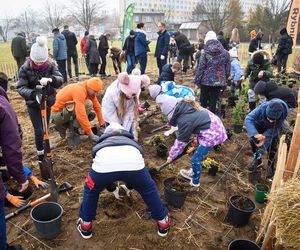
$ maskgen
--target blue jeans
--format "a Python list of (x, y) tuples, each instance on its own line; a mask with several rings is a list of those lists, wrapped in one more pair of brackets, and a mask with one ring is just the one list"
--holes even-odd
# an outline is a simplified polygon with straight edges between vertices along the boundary
[(81, 206), (79, 215), (83, 220), (87, 222), (91, 222), (96, 216), (96, 211), (98, 203), (99, 196), (102, 191), (106, 188), (111, 189), (114, 182), (117, 181), (123, 181), (138, 192), (141, 196), (146, 204), (149, 208), (151, 212), (152, 218), (155, 220), (162, 220), (167, 215), (168, 211), (161, 201), (159, 195), (158, 191), (155, 184), (150, 175), (146, 167), (141, 170), (133, 171), (124, 171), (105, 173), (98, 173), (92, 170), (90, 170), (89, 174), (85, 181), (84, 190), (83, 200)]
[(193, 184), (198, 184), (200, 183), (200, 179), (202, 168), (202, 161), (203, 161), (205, 156), (209, 153), (210, 150), (212, 150), (212, 147), (207, 147), (200, 145), (199, 145), (193, 155), (192, 158), (191, 162), (192, 162), (193, 175), (192, 180)]
[(140, 66), (141, 74), (144, 74), (145, 72), (146, 67), (147, 63), (147, 53), (143, 53), (137, 56), (136, 57), (137, 62), (139, 62)]
[(127, 66), (127, 73), (130, 74), (131, 74), (131, 73), (135, 66), (135, 55), (133, 54), (128, 54), (126, 58)]
[(4, 205), (4, 201), (1, 201), (0, 204), (0, 250), (5, 250), (7, 249), (6, 244), (6, 229), (5, 214)]

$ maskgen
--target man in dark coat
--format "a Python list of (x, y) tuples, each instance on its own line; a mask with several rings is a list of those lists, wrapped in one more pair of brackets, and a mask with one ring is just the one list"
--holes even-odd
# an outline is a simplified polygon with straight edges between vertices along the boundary
[(125, 57), (124, 55), (127, 65), (127, 73), (130, 75), (135, 66), (135, 50), (134, 46), (135, 40), (135, 32), (132, 30), (131, 30), (125, 41), (123, 46), (123, 50), (125, 54)]
[(258, 82), (257, 83), (254, 88), (254, 91), (256, 95), (261, 95), (266, 97), (267, 101), (268, 101), (274, 98), (277, 98), (282, 100), (287, 104), (289, 108), (296, 108), (297, 106), (297, 91), (291, 88), (283, 87), (278, 86), (275, 82), (270, 82), (272, 81), (267, 82), (262, 80)]
[(187, 37), (182, 33), (178, 32), (175, 32), (173, 35), (177, 45), (179, 51), (178, 62), (182, 63), (181, 62), (183, 59), (183, 72), (186, 73), (188, 68), (189, 68), (189, 59), (192, 48), (191, 44)]
[(67, 68), (70, 79), (72, 79), (71, 58), (72, 59), (75, 67), (75, 70), (76, 80), (79, 80), (78, 60), (78, 55), (76, 46), (78, 42), (76, 36), (74, 32), (69, 31), (69, 26), (67, 25), (65, 25), (62, 33), (65, 37), (67, 46)]
[(224, 33), (223, 31), (219, 31), (217, 37), (217, 39), (222, 45), (225, 50), (229, 51), (229, 45), (228, 41), (224, 38)]
[(262, 48), (262, 39), (264, 34), (262, 32), (258, 32), (255, 38), (250, 41), (248, 52), (250, 53), (254, 53), (255, 51), (263, 49)]
[(145, 31), (145, 28), (144, 23), (138, 23), (137, 25), (137, 29), (135, 33), (135, 37), (134, 48), (135, 52), (136, 60), (140, 65), (141, 74), (144, 74), (146, 69), (147, 63), (147, 52), (150, 52), (149, 45), (150, 42)]
[(162, 67), (167, 63), (168, 52), (168, 48), (170, 41), (170, 36), (166, 29), (166, 24), (161, 22), (158, 25), (158, 29), (159, 29), (158, 33), (158, 37), (156, 47), (154, 56), (156, 57), (157, 61), (157, 65), (159, 69), (159, 75), (160, 75), (162, 71)]
[(280, 31), (281, 36), (279, 40), (277, 49), (276, 53), (277, 59), (277, 70), (279, 74), (281, 72), (281, 68), (283, 68), (283, 72), (285, 72), (288, 58), (288, 55), (292, 53), (293, 41), (291, 37), (291, 36), (288, 35), (287, 30), (288, 29), (284, 28)]
[(101, 64), (100, 73), (102, 77), (106, 77), (107, 76), (105, 70), (106, 72), (106, 63), (107, 65), (106, 57), (108, 53), (109, 47), (108, 41), (110, 37), (110, 33), (104, 33), (104, 34), (100, 36), (99, 41), (98, 49), (101, 59)]
[[(22, 165), (22, 161), (21, 140), (19, 132), (18, 124), (16, 115), (12, 107), (9, 102), (6, 94), (4, 90), (0, 86), (0, 146), (2, 150), (3, 157), (8, 170), (9, 174), (15, 178), (21, 186), (19, 192), (23, 192), (27, 188), (29, 183), (23, 170)], [(20, 246), (11, 246), (9, 247), (6, 243), (6, 227), (4, 205), (5, 188), (2, 179), (0, 175), (0, 249), (20, 249)]]
[(11, 51), (14, 58), (17, 63), (18, 69), (19, 71), (20, 67), (24, 64), (27, 54), (26, 39), (26, 37), (24, 32), (19, 32), (15, 38), (13, 38), (11, 45)]
[(94, 35), (90, 35), (90, 36), (87, 42), (86, 49), (87, 58), (89, 58), (89, 65), (91, 73), (91, 76), (94, 77), (97, 75), (98, 70), (98, 66), (100, 62), (100, 57), (99, 52), (97, 48), (97, 43)]

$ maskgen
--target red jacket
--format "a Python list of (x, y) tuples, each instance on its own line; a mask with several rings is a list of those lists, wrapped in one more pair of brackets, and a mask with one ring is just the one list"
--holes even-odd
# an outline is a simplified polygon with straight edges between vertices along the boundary
[(89, 36), (86, 36), (82, 38), (81, 41), (80, 45), (81, 51), (82, 54), (86, 54), (86, 48), (88, 37)]

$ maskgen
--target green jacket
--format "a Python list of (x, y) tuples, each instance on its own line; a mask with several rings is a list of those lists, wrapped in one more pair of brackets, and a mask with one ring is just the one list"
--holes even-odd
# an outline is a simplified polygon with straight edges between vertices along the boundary
[(27, 52), (26, 41), (25, 37), (21, 36), (22, 35), (18, 35), (14, 38), (13, 39), (11, 45), (11, 51), (14, 58), (20, 58), (24, 57), (24, 59), (27, 55)]
[[(273, 70), (269, 60), (267, 59), (265, 59), (263, 65), (258, 68), (253, 63), (252, 58), (248, 63), (246, 68), (244, 74), (245, 79), (250, 76), (249, 81), (249, 85), (250, 89), (254, 89), (254, 87), (259, 80), (268, 81), (269, 81), (269, 79), (273, 77)], [(265, 71), (264, 75), (262, 78), (258, 78), (258, 75), (261, 70)]]

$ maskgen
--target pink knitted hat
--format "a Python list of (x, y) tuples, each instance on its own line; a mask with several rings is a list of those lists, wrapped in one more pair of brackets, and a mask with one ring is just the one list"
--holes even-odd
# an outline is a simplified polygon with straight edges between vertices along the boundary
[(141, 80), (141, 76), (135, 75), (128, 75), (127, 72), (123, 72), (118, 75), (118, 80), (120, 84), (120, 88), (123, 93), (127, 96), (131, 98), (134, 95), (138, 95), (141, 90), (142, 81)]

